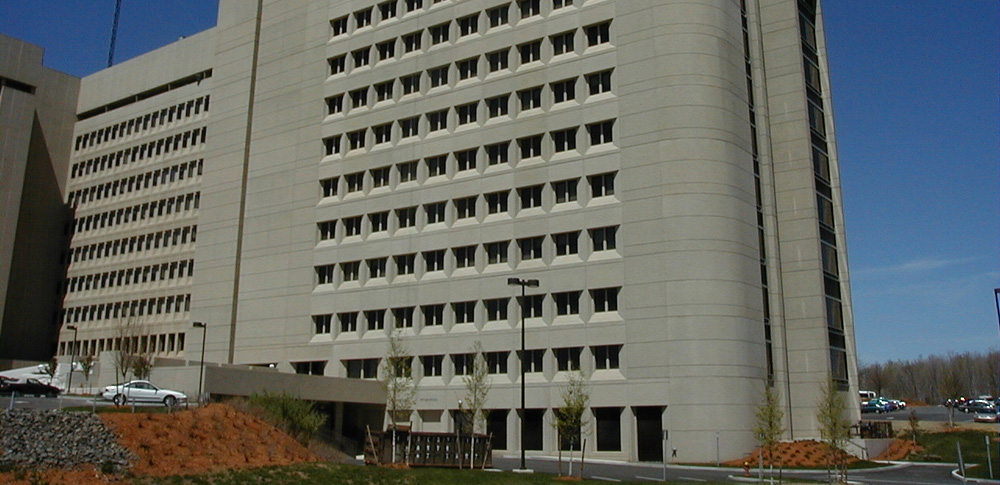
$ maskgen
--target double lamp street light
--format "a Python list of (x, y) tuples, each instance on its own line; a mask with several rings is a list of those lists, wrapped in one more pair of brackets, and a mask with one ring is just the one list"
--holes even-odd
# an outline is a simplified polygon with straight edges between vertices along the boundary
[(530, 279), (508, 278), (507, 283), (510, 286), (521, 286), (520, 312), (521, 326), (521, 353), (520, 357), (521, 385), (520, 428), (521, 445), (520, 460), (520, 470), (526, 470), (525, 450), (526, 446), (526, 424), (525, 391), (526, 358), (525, 339), (525, 316), (526, 298), (525, 291), (527, 287), (535, 288), (539, 286), (539, 280), (535, 279)]

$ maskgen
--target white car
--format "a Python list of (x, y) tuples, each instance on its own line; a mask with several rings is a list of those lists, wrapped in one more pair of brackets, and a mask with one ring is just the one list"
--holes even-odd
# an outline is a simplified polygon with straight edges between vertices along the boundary
[(182, 402), (186, 402), (187, 396), (181, 392), (159, 388), (147, 381), (141, 380), (136, 380), (122, 385), (105, 387), (102, 392), (102, 397), (107, 400), (113, 401), (116, 405), (123, 405), (128, 402), (145, 402), (158, 403), (162, 402), (166, 406), (171, 407)]

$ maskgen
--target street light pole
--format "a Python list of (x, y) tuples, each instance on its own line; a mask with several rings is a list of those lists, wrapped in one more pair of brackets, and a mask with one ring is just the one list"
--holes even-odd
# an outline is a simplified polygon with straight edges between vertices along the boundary
[(534, 288), (539, 286), (539, 280), (535, 279), (528, 279), (508, 278), (507, 282), (509, 286), (521, 286), (521, 304), (519, 309), (520, 313), (521, 327), (521, 355), (520, 362), (521, 380), (520, 433), (521, 437), (520, 470), (526, 470), (526, 460), (525, 456), (526, 440), (526, 414), (525, 391), (526, 359), (525, 336), (525, 323), (526, 287), (530, 287)]
[(67, 325), (66, 328), (73, 331), (74, 335), (73, 344), (71, 350), (71, 359), (68, 382), (67, 384), (66, 393), (70, 392), (72, 381), (73, 374), (75, 363), (75, 359), (77, 344), (77, 337), (78, 327), (74, 325)]
[[(994, 291), (994, 296), (995, 302), (998, 318), (998, 325), (1000, 325), (1000, 288), (996, 288)], [(1000, 458), (1000, 446), (998, 446), (998, 458)], [(1000, 393), (998, 393), (997, 399), (1000, 399)], [(997, 363), (1000, 365), (1000, 362)], [(997, 462), (1000, 463), (1000, 461)]]
[(197, 397), (199, 406), (201, 405), (204, 370), (204, 365), (205, 343), (207, 332), (207, 325), (202, 322), (193, 322), (193, 327), (203, 329), (203, 335), (200, 364), (199, 379), (198, 395)]

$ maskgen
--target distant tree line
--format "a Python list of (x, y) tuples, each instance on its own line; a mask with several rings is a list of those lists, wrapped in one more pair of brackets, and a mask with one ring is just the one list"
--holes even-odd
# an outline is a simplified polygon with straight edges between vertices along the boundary
[(950, 353), (945, 356), (932, 356), (911, 360), (892, 361), (862, 365), (858, 369), (860, 389), (874, 391), (877, 395), (889, 398), (923, 402), (929, 404), (939, 404), (946, 400), (961, 397), (972, 398), (982, 395), (997, 396), (1000, 383), (1000, 349), (982, 353), (971, 352), (961, 353)]

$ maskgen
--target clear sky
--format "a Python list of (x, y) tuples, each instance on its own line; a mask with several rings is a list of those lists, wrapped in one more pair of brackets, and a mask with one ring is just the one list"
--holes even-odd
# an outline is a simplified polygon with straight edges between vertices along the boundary
[[(904, 1), (830, 0), (823, 2), (843, 189), (858, 352), (861, 364), (940, 354), (1000, 348), (1000, 333), (992, 289), (1000, 286), (1000, 47), (1000, 3), (995, 0), (908, 0)], [(105, 67), (115, 0), (3, 0), (0, 4), (0, 32), (46, 47), (46, 66), (82, 77)], [(115, 59), (119, 62), (214, 26), (218, 3), (212, 0), (124, 0)]]

